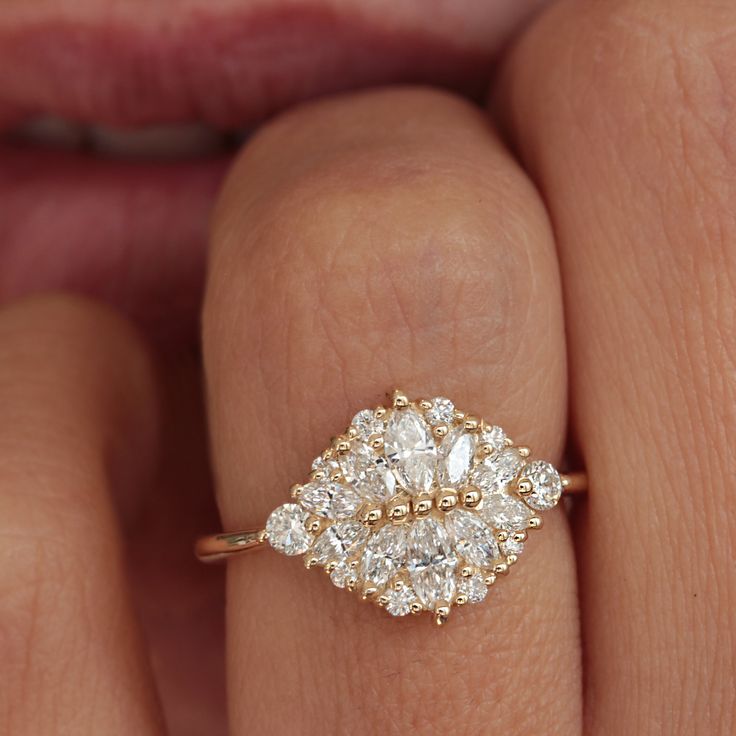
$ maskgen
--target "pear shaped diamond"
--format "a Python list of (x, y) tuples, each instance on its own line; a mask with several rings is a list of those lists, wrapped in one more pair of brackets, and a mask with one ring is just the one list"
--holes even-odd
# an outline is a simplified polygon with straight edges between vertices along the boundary
[(458, 488), (466, 481), (473, 464), (473, 460), (475, 452), (475, 439), (461, 427), (456, 427), (448, 433), (439, 447), (438, 470), (438, 480), (441, 486), (445, 487)]
[(425, 420), (412, 408), (394, 412), (388, 423), (384, 439), (384, 451), (400, 485), (412, 495), (416, 495), (428, 492), (433, 483), (436, 463), (436, 449), (432, 434)]
[(345, 480), (350, 483), (364, 500), (379, 502), (386, 501), (394, 495), (396, 484), (396, 478), (389, 467), (386, 457), (377, 454), (367, 443), (357, 442), (352, 446), (350, 451), (338, 460)]

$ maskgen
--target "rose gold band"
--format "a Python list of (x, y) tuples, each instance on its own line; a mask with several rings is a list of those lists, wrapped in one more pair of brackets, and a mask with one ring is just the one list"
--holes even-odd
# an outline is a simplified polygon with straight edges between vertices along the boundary
[[(198, 559), (205, 563), (223, 561), (240, 554), (263, 549), (266, 541), (265, 529), (244, 530), (204, 536), (198, 539), (195, 546), (195, 553)], [(585, 472), (577, 472), (568, 474), (561, 474), (564, 495), (575, 495), (585, 493), (587, 489), (587, 476)]]

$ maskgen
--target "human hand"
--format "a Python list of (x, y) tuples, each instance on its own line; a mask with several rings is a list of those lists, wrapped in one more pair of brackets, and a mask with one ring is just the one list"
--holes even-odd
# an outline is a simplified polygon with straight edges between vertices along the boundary
[[(734, 79), (730, 66), (734, 12), (727, 4), (561, 2), (523, 35), (506, 57), (492, 92), (492, 115), (444, 92), (398, 88), (330, 99), (293, 110), (262, 127), (232, 167), (213, 220), (203, 333), (210, 439), (221, 524), (227, 529), (259, 524), (338, 426), (392, 385), (420, 394), (446, 393), (497, 422), (545, 457), (560, 458), (569, 426), (592, 482), (588, 501), (569, 519), (559, 510), (527, 549), (512, 577), (438, 631), (419, 621), (396, 622), (277, 555), (233, 563), (228, 572), (227, 681), (232, 733), (286, 733), (731, 733), (733, 722), (733, 513), (728, 506), (733, 423), (733, 176), (729, 136)], [(87, 303), (48, 297), (10, 307), (0, 316), (0, 430), (4, 684), (2, 711), (10, 733), (162, 733), (161, 707), (153, 694), (157, 681), (176, 733), (216, 733), (218, 622), (217, 575), (180, 563), (195, 533), (211, 523), (206, 500), (192, 488), (205, 486), (192, 383), (179, 350), (168, 349), (156, 370), (141, 339), (120, 318)], [(108, 496), (115, 498), (133, 563), (129, 580), (119, 562), (123, 546)], [(141, 607), (150, 642), (141, 644), (131, 598)]]

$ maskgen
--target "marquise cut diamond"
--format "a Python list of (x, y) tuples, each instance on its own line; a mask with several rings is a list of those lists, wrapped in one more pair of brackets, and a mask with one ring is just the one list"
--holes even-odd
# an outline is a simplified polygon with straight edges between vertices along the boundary
[(548, 462), (526, 459), (530, 451), (515, 448), (500, 427), (488, 425), (458, 410), (448, 398), (411, 402), (402, 395), (389, 407), (357, 412), (349, 428), (313, 463), (311, 480), (293, 490), (297, 502), (281, 505), (269, 517), (265, 534), (273, 548), (288, 555), (304, 554), (307, 564), (325, 567), (335, 587), (353, 589), (384, 607), (392, 616), (403, 616), (423, 610), (432, 611), (440, 623), (454, 604), (482, 601), (499, 573), (508, 571), (523, 550), (527, 530), (539, 527), (538, 511), (554, 507), (562, 492), (562, 478)]

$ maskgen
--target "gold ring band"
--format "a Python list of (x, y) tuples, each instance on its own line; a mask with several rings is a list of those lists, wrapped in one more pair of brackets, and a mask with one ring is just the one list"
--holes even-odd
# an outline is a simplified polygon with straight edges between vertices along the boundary
[(303, 556), (306, 568), (323, 568), (336, 587), (357, 591), (364, 600), (372, 600), (394, 617), (430, 611), (438, 625), (445, 622), (454, 606), (481, 602), (498, 578), (507, 575), (524, 550), (530, 531), (542, 528), (542, 513), (555, 507), (563, 495), (581, 493), (588, 487), (585, 472), (562, 474), (544, 460), (532, 459), (530, 448), (514, 443), (500, 427), (456, 408), (453, 402), (444, 397), (410, 400), (402, 391), (393, 391), (389, 405), (358, 411), (350, 425), (313, 463), (307, 482), (291, 487), (292, 499), (273, 510), (264, 528), (215, 534), (197, 540), (196, 557), (205, 562), (222, 560), (267, 546), (287, 556)]

